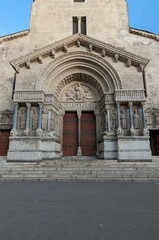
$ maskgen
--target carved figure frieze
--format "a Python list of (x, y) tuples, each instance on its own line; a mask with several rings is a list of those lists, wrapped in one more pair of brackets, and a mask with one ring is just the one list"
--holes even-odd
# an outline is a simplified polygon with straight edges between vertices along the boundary
[(31, 128), (32, 130), (36, 130), (37, 129), (38, 121), (38, 109), (35, 107), (34, 106), (31, 110)]
[(12, 112), (8, 110), (5, 111), (0, 114), (0, 124), (11, 124), (12, 122)]
[(135, 111), (134, 109), (133, 116), (134, 129), (140, 129), (140, 120), (139, 115), (136, 109)]
[(155, 113), (152, 113), (151, 116), (151, 124), (154, 126), (158, 125), (157, 124), (157, 118)]
[(65, 100), (68, 101), (73, 101), (80, 102), (80, 101), (82, 102), (93, 101), (94, 99), (93, 93), (91, 91), (89, 87), (85, 86), (80, 83), (76, 83), (75, 85), (68, 89), (66, 93), (65, 94)]
[(44, 93), (41, 91), (38, 92), (34, 91), (16, 91), (14, 95), (14, 102), (43, 102), (44, 100)]
[(120, 114), (121, 128), (123, 129), (127, 129), (127, 119), (126, 112), (123, 110), (121, 110)]
[(116, 90), (115, 93), (115, 100), (118, 101), (122, 102), (133, 101), (131, 102), (138, 101), (145, 101), (145, 91), (143, 90)]
[(20, 130), (24, 130), (26, 126), (26, 107), (21, 107), (19, 108), (18, 117), (18, 129)]
[(48, 130), (48, 112), (45, 110), (44, 109), (42, 116), (42, 130), (45, 130), (43, 131)]
[(116, 112), (112, 110), (110, 114), (110, 127), (112, 131), (116, 130), (117, 126), (117, 123)]
[(149, 128), (158, 128), (159, 122), (159, 109), (157, 108), (150, 108), (146, 110), (146, 116), (147, 124)]

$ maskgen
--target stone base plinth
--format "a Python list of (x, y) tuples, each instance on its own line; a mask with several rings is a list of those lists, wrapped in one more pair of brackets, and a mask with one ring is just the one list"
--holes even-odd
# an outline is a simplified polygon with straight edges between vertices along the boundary
[(118, 146), (118, 160), (121, 161), (152, 161), (151, 149), (150, 148), (149, 136), (118, 136), (117, 140)]
[(55, 137), (51, 138), (30, 137), (10, 137), (10, 141), (8, 153), (7, 158), (8, 161), (39, 161), (44, 159), (48, 159), (47, 160), (60, 158), (60, 143)]
[(103, 137), (98, 143), (98, 150), (99, 158), (107, 160), (113, 160), (117, 159), (117, 141), (116, 137), (112, 136), (103, 136)]

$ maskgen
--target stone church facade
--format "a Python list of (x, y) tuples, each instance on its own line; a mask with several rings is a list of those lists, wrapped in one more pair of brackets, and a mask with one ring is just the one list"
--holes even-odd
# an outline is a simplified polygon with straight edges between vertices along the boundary
[(49, 0), (35, 0), (32, 5), (30, 25), (30, 29), (0, 38), (0, 118), (0, 155), (7, 155), (8, 161), (28, 161), (51, 160), (67, 156), (88, 157), (94, 157), (103, 159), (123, 161), (152, 161), (152, 155), (159, 155), (159, 87), (158, 83), (159, 67), (159, 35), (129, 28), (128, 10), (126, 0), (67, 0), (63, 1)]

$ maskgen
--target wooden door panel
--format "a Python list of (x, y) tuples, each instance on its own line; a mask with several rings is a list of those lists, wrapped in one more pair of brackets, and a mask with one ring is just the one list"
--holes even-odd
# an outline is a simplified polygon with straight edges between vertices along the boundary
[(82, 113), (81, 122), (81, 143), (82, 155), (87, 156), (95, 156), (96, 154), (96, 122), (95, 117), (93, 112), (84, 112)]
[(76, 156), (77, 154), (77, 144), (78, 146), (77, 137), (77, 118), (77, 114), (74, 112), (66, 112), (65, 117), (64, 115), (63, 130), (63, 155), (66, 156)]
[(10, 131), (6, 131), (8, 130), (4, 131), (0, 131), (0, 156), (7, 156), (7, 154), (9, 147), (9, 141)]

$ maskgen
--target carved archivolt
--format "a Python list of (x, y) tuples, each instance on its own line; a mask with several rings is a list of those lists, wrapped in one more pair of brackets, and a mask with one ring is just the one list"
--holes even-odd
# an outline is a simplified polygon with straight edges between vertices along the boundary
[[(99, 84), (100, 84), (104, 91), (111, 92), (112, 92), (116, 89), (120, 89), (122, 88), (122, 84), (120, 79), (119, 76), (115, 70), (106, 60), (101, 57), (89, 52), (90, 53), (86, 52), (78, 51), (79, 52), (74, 52), (66, 53), (55, 59), (41, 72), (36, 83), (36, 90), (43, 90), (46, 94), (48, 90), (49, 91), (52, 84), (56, 88), (59, 83), (66, 77), (72, 73), (72, 74), (76, 72), (77, 74), (77, 70), (82, 73), (85, 68), (85, 74), (89, 75), (91, 76), (93, 71), (94, 77)], [(71, 69), (70, 74), (66, 75), (65, 74), (66, 70), (69, 71), (67, 70)]]
[[(77, 74), (72, 74), (68, 76), (64, 79), (60, 83), (57, 87), (55, 93), (58, 98), (66, 86), (73, 82), (75, 82), (74, 87), (72, 84), (71, 88), (67, 89), (66, 91), (64, 100), (70, 101), (69, 100), (69, 98), (74, 98), (74, 101), (78, 101), (79, 100), (77, 96), (74, 95), (77, 95), (77, 88), (80, 89), (76, 86), (80, 85), (81, 87), (81, 93), (82, 95), (82, 91), (85, 96), (83, 96), (83, 101), (89, 101), (95, 99), (93, 100), (98, 100), (98, 94), (101, 98), (103, 95), (103, 90), (99, 83), (95, 79), (90, 76), (86, 74), (76, 73)], [(93, 93), (91, 89), (93, 87), (96, 91), (96, 97)], [(86, 84), (91, 86), (91, 88), (87, 86), (86, 85)], [(82, 100), (81, 98), (80, 102)], [(70, 97), (69, 96), (70, 94)]]

